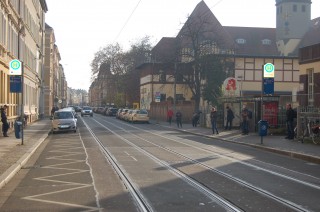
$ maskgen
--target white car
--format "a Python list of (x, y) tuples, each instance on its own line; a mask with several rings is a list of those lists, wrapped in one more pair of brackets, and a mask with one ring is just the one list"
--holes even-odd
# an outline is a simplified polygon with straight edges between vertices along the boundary
[(52, 133), (59, 132), (67, 131), (71, 131), (76, 132), (77, 130), (77, 114), (72, 111), (72, 110), (65, 109), (61, 109), (57, 111), (56, 110), (52, 118)]
[(93, 113), (92, 108), (88, 106), (84, 106), (81, 111), (81, 117), (85, 116), (86, 115), (93, 117)]

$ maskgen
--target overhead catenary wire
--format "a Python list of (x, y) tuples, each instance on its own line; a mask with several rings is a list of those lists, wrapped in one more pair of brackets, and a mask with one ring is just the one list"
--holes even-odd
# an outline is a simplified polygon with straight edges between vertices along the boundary
[(140, 3), (142, 0), (139, 0), (139, 1), (132, 11), (128, 18), (124, 24), (115, 38), (113, 43), (118, 39), (124, 29), (134, 13), (138, 7)]

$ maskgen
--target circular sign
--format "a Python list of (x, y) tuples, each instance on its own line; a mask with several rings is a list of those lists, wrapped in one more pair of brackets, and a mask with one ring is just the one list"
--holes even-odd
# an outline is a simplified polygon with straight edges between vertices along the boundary
[(266, 72), (270, 72), (269, 73), (274, 71), (274, 65), (272, 63), (268, 63), (264, 65), (264, 69)]
[(274, 69), (275, 69), (273, 64), (271, 63), (266, 63), (264, 66), (264, 75), (262, 75), (266, 78), (273, 78), (274, 76)]
[(9, 69), (10, 67), (9, 74), (10, 75), (20, 75), (22, 74), (21, 63), (19, 60), (15, 59), (13, 60), (11, 60), (9, 64)]
[(59, 100), (58, 103), (62, 103), (62, 100)]

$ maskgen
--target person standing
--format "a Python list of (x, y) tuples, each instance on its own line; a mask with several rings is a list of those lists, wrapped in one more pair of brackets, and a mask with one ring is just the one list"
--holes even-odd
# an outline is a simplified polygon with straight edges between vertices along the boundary
[(3, 136), (6, 137), (10, 137), (7, 134), (9, 127), (8, 120), (7, 122), (7, 117), (6, 113), (7, 105), (5, 105), (0, 109), (1, 111), (1, 116), (2, 128)]
[(246, 106), (247, 105), (243, 105), (242, 112), (241, 110), (242, 124), (242, 135), (248, 135), (249, 131), (249, 112)]
[(287, 136), (285, 138), (290, 140), (294, 139), (294, 128), (293, 124), (294, 118), (294, 111), (291, 106), (292, 105), (288, 103), (287, 105), (286, 103), (286, 116), (287, 132)]
[(192, 125), (193, 127), (197, 127), (198, 121), (199, 123), (200, 116), (200, 112), (195, 112), (192, 117)]
[(215, 133), (216, 130), (216, 134), (219, 134), (217, 127), (217, 118), (218, 116), (217, 111), (215, 107), (214, 108), (213, 106), (210, 114), (210, 118), (212, 127), (212, 131), (214, 135)]
[(171, 109), (171, 107), (167, 112), (167, 119), (170, 125), (171, 125), (172, 122), (173, 112)]
[(227, 111), (227, 118), (225, 130), (231, 130), (232, 128), (232, 122), (234, 118), (234, 114), (230, 107), (228, 106), (226, 107)]
[(176, 116), (176, 120), (178, 128), (181, 127), (182, 129), (182, 113), (179, 111), (177, 111)]

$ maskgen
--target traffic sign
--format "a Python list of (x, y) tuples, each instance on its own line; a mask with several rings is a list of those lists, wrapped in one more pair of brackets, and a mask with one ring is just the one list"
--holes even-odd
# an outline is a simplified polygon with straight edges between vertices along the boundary
[(23, 77), (19, 76), (10, 76), (10, 92), (13, 93), (21, 93), (22, 91), (22, 80), (21, 78)]
[(263, 93), (266, 95), (273, 95), (274, 93), (274, 78), (265, 78), (263, 79), (264, 83), (263, 88), (264, 88)]
[(274, 78), (274, 69), (275, 69), (273, 64), (271, 63), (267, 63), (263, 66), (264, 68), (263, 77), (266, 78)]
[(22, 75), (22, 65), (21, 61), (20, 61), (16, 59), (12, 60), (11, 60), (9, 64), (9, 75)]

